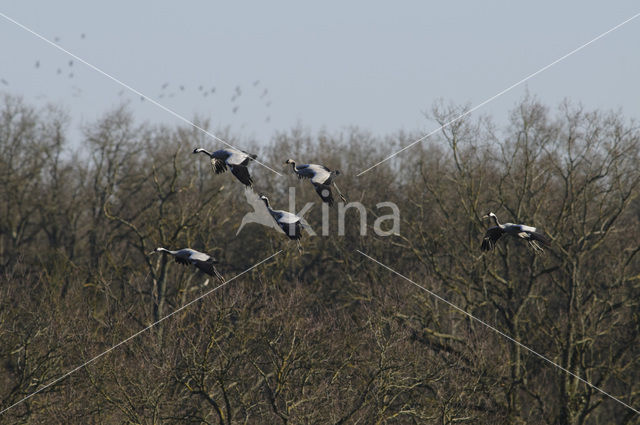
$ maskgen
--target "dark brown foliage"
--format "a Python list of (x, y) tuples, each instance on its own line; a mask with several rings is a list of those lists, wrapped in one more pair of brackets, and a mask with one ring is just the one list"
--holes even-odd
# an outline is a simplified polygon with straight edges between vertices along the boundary
[[(3, 410), (217, 286), (192, 268), (177, 267), (167, 256), (149, 254), (156, 246), (199, 249), (221, 260), (217, 267), (228, 280), (281, 248), (284, 252), (0, 415), (1, 423), (390, 424), (514, 423), (519, 424), (639, 424), (639, 415), (355, 252), (364, 252), (632, 406), (640, 408), (640, 205), (638, 201), (640, 132), (619, 116), (562, 104), (556, 114), (528, 97), (511, 113), (509, 125), (499, 130), (486, 118), (458, 120), (439, 134), (358, 178), (356, 174), (420, 136), (403, 134), (385, 141), (358, 130), (313, 136), (299, 129), (276, 135), (268, 146), (230, 139), (286, 175), (282, 178), (254, 163), (250, 165), (255, 187), (285, 209), (289, 185), (297, 187), (297, 204), (317, 203), (306, 218), (320, 236), (302, 236), (304, 251), (272, 229), (249, 223), (236, 237), (242, 216), (252, 208), (244, 200), (243, 187), (230, 175), (214, 175), (209, 162), (192, 156), (194, 146), (218, 147), (195, 129), (137, 125), (126, 108), (115, 110), (84, 129), (83, 147), (74, 149), (66, 143), (67, 118), (55, 109), (38, 111), (16, 98), (4, 96), (0, 112), (0, 403)], [(361, 236), (357, 210), (347, 211), (346, 236), (338, 236), (337, 205), (331, 209), (330, 237), (321, 236), (321, 206), (315, 193), (280, 164), (289, 157), (330, 166), (343, 172), (335, 181), (350, 200), (367, 206), (367, 236)], [(480, 218), (491, 210), (505, 220), (539, 226), (553, 241), (541, 256), (517, 241), (502, 237), (494, 251), (483, 255), (478, 247), (489, 223)], [(401, 210), (400, 236), (379, 237), (372, 231), (375, 217), (390, 213), (375, 204), (394, 201)], [(431, 115), (435, 122), (445, 123), (461, 111), (437, 105)]]

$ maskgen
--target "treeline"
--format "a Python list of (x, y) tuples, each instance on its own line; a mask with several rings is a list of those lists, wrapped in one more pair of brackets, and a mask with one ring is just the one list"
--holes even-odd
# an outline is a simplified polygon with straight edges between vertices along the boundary
[[(285, 175), (277, 175), (255, 163), (250, 166), (256, 192), (266, 193), (278, 209), (288, 209), (288, 187), (295, 186), (298, 209), (308, 201), (317, 204), (305, 217), (318, 233), (322, 226), (321, 206), (311, 185), (294, 177), (282, 163), (289, 157), (342, 170), (336, 181), (349, 200), (366, 205), (368, 234), (362, 237), (357, 210), (348, 210), (345, 236), (337, 236), (337, 207), (332, 208), (328, 236), (302, 237), (303, 253), (283, 235), (257, 224), (248, 224), (236, 235), (244, 214), (251, 211), (241, 185), (229, 173), (215, 176), (205, 158), (191, 153), (194, 147), (223, 147), (193, 128), (139, 124), (125, 106), (82, 128), (82, 145), (69, 144), (69, 118), (57, 107), (38, 109), (13, 96), (2, 96), (0, 116), (0, 409), (5, 409), (215, 287), (219, 283), (150, 251), (157, 247), (201, 249), (219, 259), (218, 269), (228, 280), (282, 249), (282, 253), (0, 415), (1, 423), (37, 423), (384, 424), (404, 423), (639, 424), (640, 415), (364, 257), (362, 251), (634, 408), (640, 408), (640, 202), (640, 132), (636, 124), (613, 112), (589, 111), (569, 103), (552, 110), (528, 96), (510, 113), (507, 126), (496, 126), (488, 117), (464, 118), (445, 128), (441, 133), (358, 177), (359, 173), (422, 135), (402, 133), (384, 139), (357, 129), (312, 134), (300, 128), (271, 136), (270, 141), (236, 140), (231, 133), (219, 135)], [(483, 255), (478, 248), (489, 223), (481, 218), (491, 210), (502, 220), (536, 225), (554, 240), (541, 256), (514, 240), (501, 240), (496, 250)], [(396, 202), (401, 212), (400, 235), (381, 237), (371, 231), (376, 217), (390, 213), (375, 206), (382, 201)], [(430, 113), (434, 123), (445, 123), (463, 110), (438, 103)]]

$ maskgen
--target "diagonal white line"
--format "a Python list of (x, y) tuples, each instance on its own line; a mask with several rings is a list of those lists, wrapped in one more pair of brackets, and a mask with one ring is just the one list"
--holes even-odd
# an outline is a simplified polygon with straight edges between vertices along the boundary
[(0, 415), (1, 415), (16, 406), (55, 384), (63, 380), (72, 374), (92, 363), (103, 356), (131, 340), (155, 326), (168, 318), (181, 311), (231, 282), (274, 257), (283, 251), (280, 250), (252, 266), (244, 271), (191, 301), (155, 322), (144, 328), (103, 352), (68, 372), (25, 397), (6, 408), (0, 411)]
[(365, 257), (404, 279), (419, 288), (425, 291), (434, 297), (450, 306), (467, 316), (485, 326), (503, 337), (556, 367), (587, 385), (626, 407), (639, 415), (640, 411), (631, 406), (592, 384), (574, 373), (559, 365), (543, 355), (526, 346), (493, 326), (476, 317), (459, 307), (428, 289), (422, 286), (405, 276), (386, 265), (359, 250), (355, 250)]
[[(28, 32), (57, 49), (72, 57), (79, 62), (80, 62), (123, 87), (147, 100), (156, 106), (214, 139), (231, 148), (239, 149), (210, 132), (194, 123), (188, 119), (171, 109), (165, 106), (153, 99), (92, 64), (88, 62), (41, 35), (35, 31), (8, 16), (0, 11), (0, 16)], [(258, 160), (253, 160), (259, 164), (282, 177), (282, 174)]]
[(470, 109), (418, 139), (370, 167), (357, 174), (358, 177), (394, 157), (402, 152), (423, 141), (441, 130), (480, 108), (525, 82), (588, 46), (603, 37), (616, 30), (624, 25), (640, 16), (640, 12), (622, 22), (573, 50), (552, 62), (515, 83)]

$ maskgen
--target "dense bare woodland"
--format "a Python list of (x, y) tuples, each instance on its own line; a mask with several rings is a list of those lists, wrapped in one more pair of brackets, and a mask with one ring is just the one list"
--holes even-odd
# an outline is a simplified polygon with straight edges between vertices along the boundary
[[(386, 140), (359, 130), (314, 134), (297, 129), (270, 137), (271, 143), (222, 137), (284, 173), (283, 178), (256, 164), (250, 166), (256, 188), (286, 210), (289, 185), (297, 188), (298, 207), (309, 201), (317, 204), (305, 217), (320, 235), (321, 207), (313, 188), (286, 172), (282, 163), (289, 157), (342, 170), (338, 183), (348, 198), (368, 206), (366, 224), (371, 229), (376, 217), (390, 212), (376, 207), (378, 202), (394, 201), (402, 211), (399, 236), (361, 235), (358, 211), (348, 210), (345, 237), (337, 236), (337, 207), (331, 208), (330, 236), (302, 236), (303, 254), (282, 233), (251, 223), (235, 236), (243, 215), (250, 211), (241, 186), (230, 174), (214, 175), (207, 161), (191, 154), (192, 148), (220, 146), (196, 130), (139, 124), (124, 107), (85, 127), (81, 149), (68, 145), (69, 119), (57, 108), (38, 110), (16, 97), (3, 96), (0, 110), (0, 406), (8, 407), (213, 288), (218, 283), (163, 256), (149, 254), (156, 246), (196, 248), (219, 258), (219, 270), (228, 280), (281, 249), (282, 253), (1, 415), (1, 423), (405, 424), (513, 423), (518, 424), (640, 424), (640, 415), (459, 312), (355, 251), (359, 249), (635, 408), (640, 408), (640, 132), (636, 124), (615, 113), (586, 111), (574, 105), (549, 108), (528, 97), (512, 110), (507, 127), (496, 128), (488, 118), (467, 118), (360, 177), (355, 175), (421, 135), (399, 134)], [(494, 252), (480, 253), (480, 243), (489, 222), (480, 218), (491, 210), (504, 220), (537, 225), (554, 241), (543, 254), (536, 254), (523, 243), (503, 238)], [(436, 104), (431, 118), (444, 124), (461, 110)]]

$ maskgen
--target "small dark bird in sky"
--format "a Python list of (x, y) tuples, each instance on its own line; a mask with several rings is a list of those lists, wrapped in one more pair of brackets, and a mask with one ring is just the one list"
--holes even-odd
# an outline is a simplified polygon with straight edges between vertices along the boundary
[(140, 96), (140, 101), (144, 101), (145, 99), (145, 97), (144, 96)]
[(59, 36), (55, 36), (54, 39), (55, 42), (59, 42), (60, 41), (60, 37)]
[(4, 85), (8, 86), (9, 85), (8, 81), (3, 78), (1, 80), (0, 78), (0, 82)]
[(253, 85), (254, 87), (258, 85), (260, 82), (260, 80), (255, 80), (253, 83)]
[(238, 84), (235, 88), (235, 91), (238, 96), (240, 96), (242, 93), (241, 88)]
[(231, 98), (231, 102), (235, 102), (236, 98), (237, 100), (237, 95), (234, 94)]
[(70, 67), (72, 67), (74, 63), (73, 60), (69, 60), (68, 65)]
[(57, 72), (58, 75), (62, 73), (62, 71), (60, 67), (59, 69), (58, 67)]
[(41, 62), (37, 61), (35, 63), (35, 68), (39, 68), (40, 67), (40, 63)]
[(167, 88), (169, 84), (168, 82), (165, 82), (161, 87), (163, 90)]
[(184, 85), (180, 85), (179, 88), (181, 91), (184, 91), (185, 88)]
[(270, 116), (267, 116), (265, 120), (265, 122), (270, 122), (271, 119)]
[(236, 114), (239, 108), (239, 106), (235, 106), (232, 110), (233, 113)]
[(217, 88), (213, 87), (210, 89), (210, 93), (213, 93), (211, 94), (215, 93), (216, 89)]
[(202, 91), (203, 90), (203, 86), (201, 84), (198, 88), (199, 91)]
[(268, 89), (265, 89), (260, 97), (261, 99), (265, 97), (268, 93)]
[(80, 37), (82, 38), (80, 39), (85, 39), (86, 36), (85, 33), (81, 33)]

